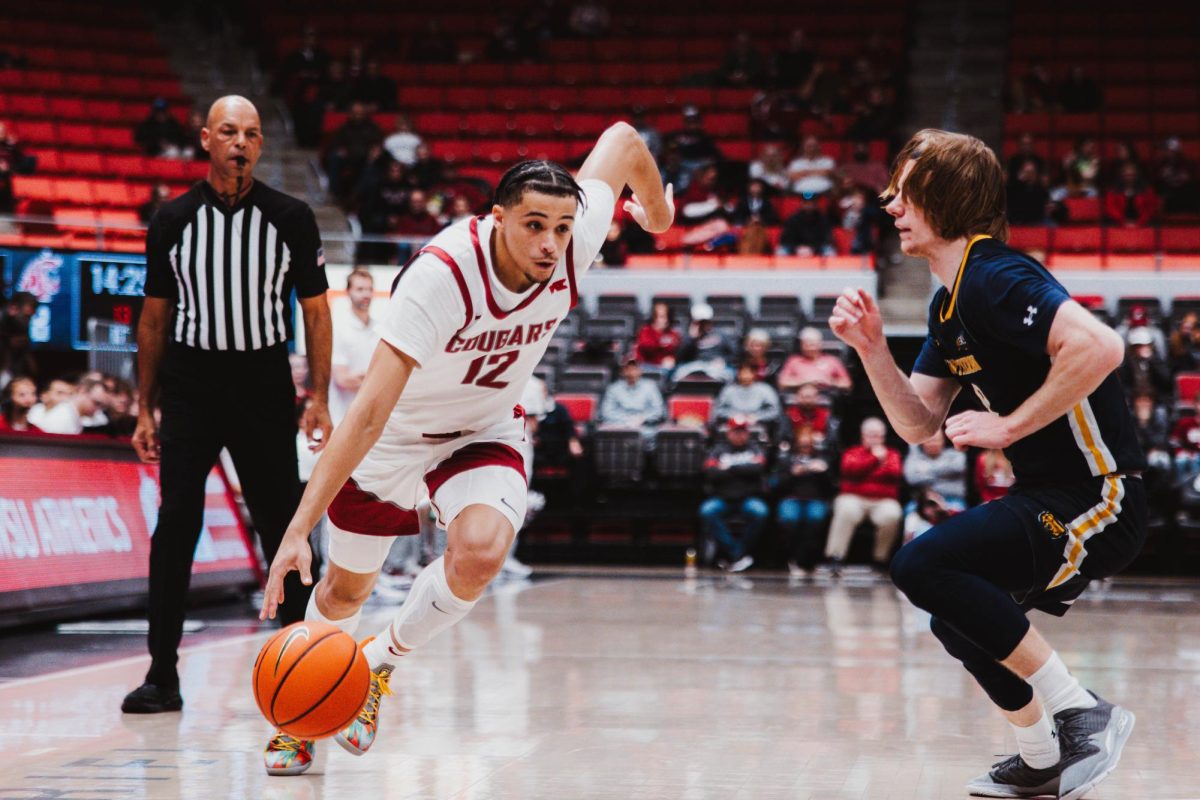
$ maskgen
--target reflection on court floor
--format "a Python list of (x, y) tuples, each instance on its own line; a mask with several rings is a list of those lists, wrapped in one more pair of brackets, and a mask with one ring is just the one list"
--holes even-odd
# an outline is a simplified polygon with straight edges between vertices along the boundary
[[(254, 657), (269, 631), (185, 647), (181, 668), (186, 706), (182, 714), (125, 718), (117, 711), (123, 694), (139, 682), (148, 662), (142, 656), (0, 685), (0, 800), (151, 798), (397, 798), (463, 800), (783, 800), (877, 798), (924, 800), (965, 797), (964, 782), (1016, 747), (1006, 726), (966, 674), (928, 634), (927, 620), (885, 583), (865, 576), (842, 583), (791, 584), (775, 579), (570, 576), (494, 592), (461, 624), (401, 665), (383, 705), (381, 737), (368, 755), (358, 759), (325, 742), (312, 772), (297, 778), (267, 778), (260, 759), (269, 731), (253, 704), (248, 676)], [(1200, 586), (1119, 582), (1085, 597), (1065, 619), (1037, 619), (1083, 682), (1138, 713), (1138, 726), (1118, 770), (1087, 797), (1150, 800), (1197, 798), (1195, 756), (1200, 749)], [(364, 623), (363, 636), (386, 623), (388, 612), (378, 612)]]

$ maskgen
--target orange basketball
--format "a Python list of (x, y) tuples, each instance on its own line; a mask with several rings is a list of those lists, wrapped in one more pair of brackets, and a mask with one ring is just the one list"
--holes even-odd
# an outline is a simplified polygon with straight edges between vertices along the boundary
[(370, 684), (370, 671), (365, 658), (352, 637), (334, 626), (319, 621), (304, 621), (285, 627), (272, 637), (260, 651), (252, 672), (253, 690), (258, 707), (268, 721), (286, 733), (300, 739), (317, 739), (331, 736), (350, 724), (366, 702)]

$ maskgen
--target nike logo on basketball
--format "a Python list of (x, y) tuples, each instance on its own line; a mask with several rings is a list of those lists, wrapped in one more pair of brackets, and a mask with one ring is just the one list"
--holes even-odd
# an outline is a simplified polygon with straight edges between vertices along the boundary
[(432, 607), (441, 613), (446, 614), (450, 613), (439, 607), (436, 600), (432, 602)]
[(550, 285), (549, 289), (551, 294), (561, 291), (566, 291), (568, 288), (566, 279), (560, 279)]
[(277, 673), (284, 655), (292, 643), (298, 638), (303, 637), (306, 641), (310, 640), (310, 630), (305, 626), (301, 626), (290, 633), (286, 639), (278, 654), (275, 666), (275, 672)]

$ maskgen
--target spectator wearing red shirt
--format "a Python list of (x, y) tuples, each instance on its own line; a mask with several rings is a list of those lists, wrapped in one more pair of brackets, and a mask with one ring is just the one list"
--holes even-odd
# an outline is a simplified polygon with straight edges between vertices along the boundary
[(794, 396), (787, 400), (786, 413), (792, 424), (794, 429), (809, 428), (820, 443), (835, 436), (830, 426), (836, 425), (836, 421), (832, 420), (830, 408), (824, 403), (819, 386), (815, 383), (806, 383), (798, 387)]
[[(438, 219), (428, 211), (428, 201), (426, 193), (421, 190), (413, 190), (408, 197), (407, 207), (404, 212), (394, 216), (390, 221), (390, 232), (397, 235), (428, 238), (439, 232), (442, 226)], [(403, 244), (399, 246), (401, 263), (405, 262), (417, 248), (411, 244)]]
[(1174, 451), (1174, 458), (1176, 469), (1181, 477), (1189, 476), (1200, 471), (1200, 392), (1193, 399), (1195, 414), (1183, 416), (1177, 421), (1171, 433), (1170, 444)]
[(985, 503), (1006, 496), (1015, 481), (1015, 477), (1010, 463), (1001, 450), (986, 450), (980, 454), (975, 466), (975, 480), (981, 503)]
[(1122, 165), (1117, 183), (1105, 193), (1104, 200), (1105, 214), (1111, 222), (1129, 226), (1145, 226), (1151, 223), (1157, 215), (1159, 207), (1159, 200), (1153, 189), (1142, 180), (1138, 166), (1130, 161)]
[(673, 318), (672, 312), (668, 304), (659, 302), (653, 304), (651, 320), (639, 331), (635, 348), (636, 357), (639, 363), (670, 369), (674, 367), (676, 362), (676, 354), (681, 342), (681, 336)]
[(816, 328), (807, 327), (799, 332), (800, 352), (788, 358), (778, 376), (778, 386), (781, 391), (794, 390), (804, 383), (815, 382), (824, 389), (832, 388), (842, 390), (849, 390), (852, 384), (849, 374), (840, 358), (823, 352), (823, 337)]
[(902, 509), (898, 499), (902, 473), (900, 452), (885, 445), (886, 426), (879, 418), (867, 418), (861, 425), (861, 444), (847, 449), (841, 459), (841, 492), (834, 502), (830, 531), (825, 553), (835, 576), (839, 574), (856, 527), (868, 518), (876, 528), (874, 564), (882, 570), (887, 565), (899, 531)]
[(3, 401), (0, 401), (0, 432), (26, 431), (31, 432), (42, 432), (39, 427), (29, 422), (27, 418), (30, 410), (37, 402), (37, 387), (33, 379), (23, 376), (17, 376), (5, 388)]

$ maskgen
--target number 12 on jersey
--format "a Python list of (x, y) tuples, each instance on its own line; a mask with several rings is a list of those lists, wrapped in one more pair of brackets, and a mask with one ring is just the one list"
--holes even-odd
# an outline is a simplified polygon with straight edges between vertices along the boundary
[[(474, 384), (481, 387), (493, 389), (502, 389), (508, 386), (510, 382), (496, 380), (519, 358), (519, 351), (507, 351), (502, 353), (480, 356), (472, 361), (466, 375), (462, 381), (464, 385)], [(481, 375), (485, 365), (494, 368)]]

